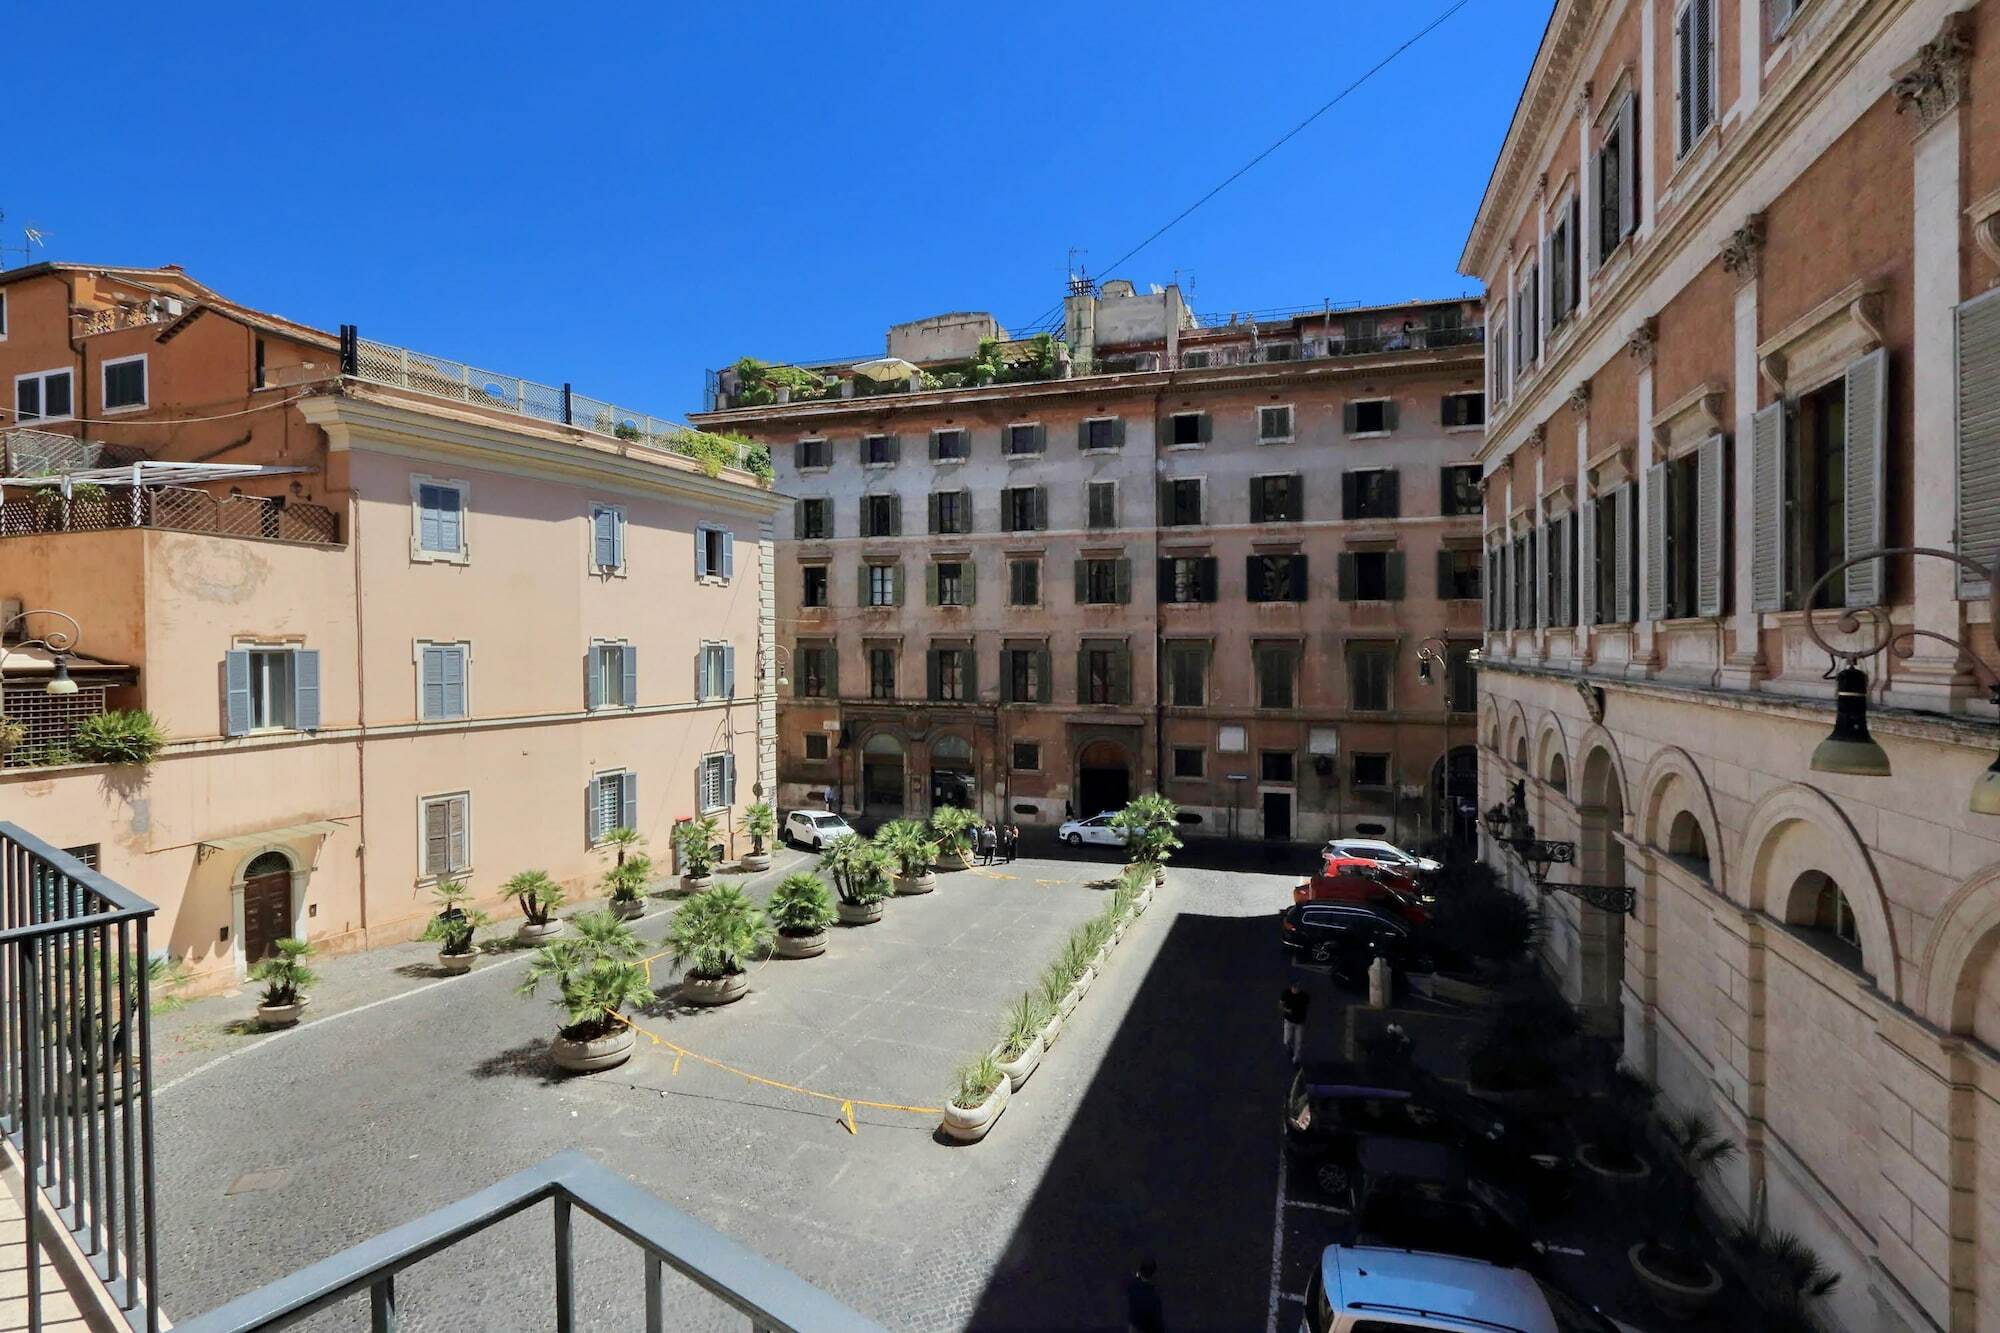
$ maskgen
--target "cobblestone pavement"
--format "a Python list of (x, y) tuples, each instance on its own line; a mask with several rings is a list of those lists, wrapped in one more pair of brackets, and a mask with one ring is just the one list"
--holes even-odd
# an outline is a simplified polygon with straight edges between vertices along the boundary
[[(185, 1317), (455, 1199), (563, 1148), (578, 1148), (895, 1329), (1122, 1327), (1124, 1278), (1140, 1254), (1158, 1254), (1171, 1323), (1178, 1328), (1251, 1328), (1266, 1322), (1277, 1164), (1275, 1114), (1284, 1082), (1273, 1006), (1280, 975), (1272, 919), (1291, 877), (1177, 869), (987, 1143), (964, 1149), (938, 1143), (934, 1117), (864, 1110), (851, 1137), (833, 1107), (761, 1087), (645, 1045), (622, 1070), (583, 1079), (551, 1080), (543, 1053), (555, 1019), (547, 1000), (516, 997), (520, 966), (504, 956), (438, 986), (419, 971), (423, 955), (328, 960), (314, 1001), (344, 1012), (275, 1039), (233, 1039), (167, 1056), (157, 1103), (163, 1288), (167, 1310)], [(658, 1006), (640, 1021), (677, 1043), (750, 1071), (847, 1096), (938, 1106), (954, 1066), (995, 1033), (1003, 1007), (1046, 962), (1067, 929), (1099, 908), (1106, 856), (1084, 853), (946, 875), (938, 893), (891, 902), (882, 924), (838, 932), (822, 959), (764, 964), (743, 1002), (709, 1013)], [(548, 1214), (537, 1209), (421, 1265), (398, 1286), (404, 1328), (546, 1328), (552, 1284)], [(625, 1244), (584, 1223), (578, 1242), (580, 1327), (637, 1327), (640, 1260)], [(687, 1284), (670, 1293), (675, 1328), (741, 1327)], [(220, 1029), (236, 1000), (200, 1001), (162, 1023), (162, 1036)], [(313, 1328), (365, 1324), (359, 1306), (314, 1320)]]

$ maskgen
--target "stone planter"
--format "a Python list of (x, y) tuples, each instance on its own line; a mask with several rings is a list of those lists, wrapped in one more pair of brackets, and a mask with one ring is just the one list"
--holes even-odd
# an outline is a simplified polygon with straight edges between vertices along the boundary
[(871, 924), (880, 920), (884, 911), (883, 902), (879, 900), (865, 905), (858, 905), (841, 902), (836, 903), (837, 917), (841, 923), (852, 926)]
[(1525, 1113), (1536, 1112), (1549, 1108), (1555, 1098), (1555, 1090), (1542, 1088), (1492, 1089), (1483, 1087), (1469, 1079), (1466, 1086), (1467, 1095), (1502, 1109)]
[(971, 864), (971, 857), (969, 853), (949, 850), (942, 850), (936, 861), (936, 869), (942, 871), (960, 871), (969, 868)]
[(1628, 1261), (1635, 1275), (1658, 1310), (1668, 1318), (1677, 1322), (1688, 1322), (1700, 1315), (1713, 1303), (1723, 1284), (1721, 1273), (1704, 1260), (1700, 1260), (1707, 1280), (1697, 1285), (1683, 1283), (1649, 1266), (1641, 1254), (1649, 1245), (1643, 1241), (1632, 1245), (1628, 1251)]
[(551, 1042), (551, 1057), (558, 1068), (571, 1073), (590, 1073), (612, 1068), (625, 1063), (630, 1057), (635, 1045), (635, 1032), (629, 1027), (621, 1024), (613, 1033), (594, 1039), (578, 1040), (557, 1035)]
[(991, 1054), (1007, 1077), (1011, 1090), (1018, 1091), (1033, 1073), (1044, 1053), (1044, 1043), (1039, 1035), (1019, 1057), (1011, 1061), (1002, 1058), (1001, 1047), (996, 1045)]
[(1044, 1053), (1051, 1049), (1063, 1030), (1064, 1022), (1064, 1015), (1059, 1008), (1057, 1013), (1053, 1016), (1041, 1031), (1040, 1040)]
[(984, 1138), (1005, 1108), (1011, 1094), (1011, 1082), (1003, 1078), (985, 1101), (979, 1107), (966, 1109), (947, 1102), (941, 1127), (949, 1137), (960, 1142), (976, 1142)]
[(1135, 917), (1139, 914), (1143, 913), (1150, 904), (1153, 898), (1154, 889), (1149, 886), (1138, 894), (1133, 903), (1133, 913)]
[(643, 899), (613, 899), (610, 904), (610, 909), (614, 916), (620, 920), (633, 920), (645, 914), (646, 905)]
[(772, 858), (769, 852), (753, 852), (742, 857), (739, 863), (741, 869), (746, 872), (760, 872), (769, 869), (772, 863)]
[(1071, 988), (1059, 1005), (1059, 1014), (1066, 1019), (1086, 994), (1094, 978), (1094, 970), (1087, 969), (1083, 975)]
[(255, 1010), (260, 1026), (268, 1029), (287, 1028), (296, 1025), (309, 1001), (307, 997), (302, 997), (296, 1002), (289, 1005), (268, 1006), (260, 1003)]
[(691, 894), (705, 891), (713, 885), (714, 877), (712, 873), (698, 877), (683, 875), (680, 880), (680, 885), (682, 892)]
[(935, 871), (927, 870), (918, 875), (912, 876), (897, 876), (894, 882), (896, 894), (910, 896), (930, 893), (936, 889), (938, 880)]
[(1579, 1164), (1613, 1191), (1626, 1191), (1645, 1184), (1651, 1175), (1651, 1165), (1642, 1156), (1636, 1159), (1636, 1166), (1631, 1168), (1606, 1166), (1597, 1159), (1593, 1144), (1581, 1142), (1576, 1146), (1574, 1157)]
[(792, 935), (780, 930), (775, 936), (775, 950), (778, 956), (790, 959), (805, 959), (821, 954), (826, 950), (827, 938), (825, 930), (815, 931), (807, 935)]
[(537, 946), (548, 942), (561, 935), (565, 925), (560, 919), (552, 919), (543, 923), (523, 922), (516, 932), (516, 940), (530, 946)]
[(470, 971), (478, 955), (476, 949), (457, 954), (440, 952), (437, 961), (438, 969), (448, 974), (459, 975)]
[(705, 978), (691, 975), (684, 977), (679, 988), (679, 996), (684, 1002), (698, 1006), (711, 1007), (734, 1003), (748, 991), (747, 973), (737, 972), (718, 978)]

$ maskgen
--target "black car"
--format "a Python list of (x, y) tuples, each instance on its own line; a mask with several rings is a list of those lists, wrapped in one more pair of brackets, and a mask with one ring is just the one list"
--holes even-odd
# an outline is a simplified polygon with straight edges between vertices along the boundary
[(1281, 941), (1284, 947), (1316, 964), (1329, 966), (1334, 972), (1352, 981), (1365, 978), (1369, 965), (1377, 956), (1385, 958), (1400, 973), (1423, 964), (1409, 927), (1378, 910), (1358, 904), (1334, 902), (1308, 902), (1287, 908), (1281, 915)]

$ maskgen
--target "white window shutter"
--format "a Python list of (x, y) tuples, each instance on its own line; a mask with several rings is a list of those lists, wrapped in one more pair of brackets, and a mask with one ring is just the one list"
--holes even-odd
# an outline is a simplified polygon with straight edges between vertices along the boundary
[[(1886, 350), (1877, 350), (1849, 365), (1846, 378), (1846, 451), (1845, 551), (1849, 557), (1882, 547), (1884, 538), (1884, 464), (1887, 400)], [(1852, 566), (1846, 572), (1846, 607), (1874, 606), (1884, 601), (1886, 574), (1883, 561), (1878, 559)]]
[(317, 731), (320, 727), (320, 653), (316, 650), (300, 650), (295, 653), (294, 690), (294, 727), (301, 731)]
[(694, 660), (694, 698), (696, 702), (705, 702), (707, 698), (706, 686), (707, 682), (705, 668), (706, 649), (705, 645), (697, 648)]
[(1575, 563), (1578, 585), (1576, 602), (1578, 607), (1578, 623), (1582, 625), (1596, 624), (1597, 560), (1595, 530), (1596, 498), (1585, 494), (1580, 500), (1578, 515), (1577, 557)]
[(1775, 402), (1755, 412), (1752, 426), (1751, 495), (1752, 525), (1750, 557), (1752, 561), (1752, 609), (1759, 612), (1783, 610), (1784, 602), (1784, 503), (1783, 466), (1787, 416), (1784, 402)]
[[(1956, 548), (1958, 553), (1992, 568), (2000, 562), (2000, 288), (1960, 305), (1956, 312), (1956, 478)], [(1963, 568), (1959, 576), (1959, 596), (1983, 599), (1989, 594), (1989, 584)]]
[(247, 650), (230, 650), (225, 657), (225, 734), (230, 736), (243, 735), (252, 729), (252, 712), (250, 655)]
[(600, 813), (599, 784), (595, 777), (586, 782), (586, 819), (587, 843), (594, 845), (601, 840), (603, 832)]
[(638, 664), (637, 649), (635, 645), (628, 644), (623, 646), (621, 654), (624, 698), (624, 707), (634, 707), (638, 704), (637, 684)]
[(418, 485), (418, 549), (428, 551), (443, 550), (440, 506), (435, 502), (438, 497), (438, 489), (427, 485)]
[(1666, 464), (1660, 463), (1649, 468), (1646, 475), (1645, 530), (1646, 559), (1644, 613), (1646, 619), (1656, 621), (1666, 619)]
[(1721, 616), (1723, 609), (1723, 579), (1726, 525), (1725, 494), (1725, 439), (1717, 433), (1699, 445), (1697, 455), (1696, 574), (1697, 614), (1706, 617)]
[(620, 775), (620, 815), (623, 827), (638, 828), (637, 803), (637, 774), (629, 771)]
[(734, 698), (736, 691), (735, 685), (736, 667), (736, 646), (731, 643), (723, 646), (723, 697)]
[(710, 572), (707, 565), (706, 546), (707, 528), (698, 525), (694, 530), (693, 538), (694, 574), (697, 579), (705, 576)]
[(733, 579), (734, 547), (734, 532), (726, 529), (722, 535), (722, 575), (725, 580)]
[(463, 645), (456, 645), (444, 649), (443, 674), (443, 700), (446, 716), (453, 718), (464, 718), (468, 712), (466, 697), (467, 651)]
[(592, 514), (593, 544), (593, 562), (600, 569), (610, 569), (616, 566), (616, 538), (612, 511), (601, 507), (594, 510)]
[(1636, 94), (1628, 93), (1621, 104), (1618, 120), (1618, 209), (1620, 238), (1630, 235), (1636, 226), (1635, 205), (1638, 197), (1637, 116)]
[(1614, 613), (1615, 623), (1628, 624), (1634, 620), (1634, 609), (1632, 605), (1633, 579), (1634, 527), (1636, 520), (1636, 484), (1628, 482), (1618, 488), (1614, 505), (1615, 525), (1614, 539), (1615, 545), (1614, 575), (1615, 581)]
[(612, 510), (612, 526), (614, 538), (613, 567), (620, 570), (624, 570), (626, 563), (626, 516), (621, 510)]
[(724, 755), (724, 792), (722, 804), (734, 807), (737, 799), (737, 778), (736, 761), (734, 753)]

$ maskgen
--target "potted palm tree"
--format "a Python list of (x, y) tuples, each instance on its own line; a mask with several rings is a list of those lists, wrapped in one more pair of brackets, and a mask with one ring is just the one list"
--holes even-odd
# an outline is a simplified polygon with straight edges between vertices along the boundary
[(933, 865), (940, 853), (939, 843), (929, 837), (925, 824), (912, 820), (895, 820), (884, 824), (875, 836), (875, 841), (896, 864), (895, 892), (902, 895), (913, 895), (931, 892), (936, 888), (937, 878)]
[(551, 1043), (551, 1057), (559, 1069), (582, 1074), (614, 1067), (629, 1059), (634, 1043), (633, 1030), (621, 1019), (622, 1009), (650, 1004), (654, 995), (643, 964), (635, 961), (640, 947), (629, 926), (608, 912), (579, 913), (573, 920), (574, 936), (542, 946), (533, 959), (518, 991), (524, 995), (533, 994), (545, 980), (555, 983), (555, 999), (566, 1020)]
[(508, 880), (502, 888), (514, 897), (525, 919), (516, 936), (521, 942), (536, 945), (545, 943), (562, 933), (563, 923), (553, 915), (566, 901), (566, 895), (561, 886), (544, 871), (538, 869), (519, 872)]
[(1774, 1231), (1759, 1223), (1740, 1226), (1729, 1239), (1748, 1285), (1762, 1307), (1762, 1325), (1770, 1333), (1817, 1333), (1822, 1326), (1812, 1313), (1814, 1303), (1831, 1293), (1842, 1279), (1798, 1234), (1781, 1230)]
[(715, 849), (720, 827), (718, 819), (713, 815), (684, 821), (675, 827), (672, 837), (682, 874), (682, 887), (685, 892), (698, 893), (711, 888), (718, 860)]
[(434, 894), (440, 910), (428, 923), (421, 940), (439, 942), (438, 968), (446, 973), (461, 974), (470, 970), (478, 954), (474, 938), (477, 929), (489, 923), (490, 918), (483, 912), (469, 906), (471, 894), (461, 878), (443, 875), (434, 886)]
[(1010, 1079), (991, 1055), (985, 1055), (969, 1062), (958, 1071), (952, 1093), (945, 1108), (942, 1128), (949, 1137), (961, 1142), (976, 1142), (984, 1138), (1004, 1110), (1011, 1092)]
[(939, 806), (930, 817), (930, 829), (940, 849), (936, 862), (939, 870), (962, 870), (968, 868), (971, 862), (973, 835), (981, 820), (972, 810), (953, 806)]
[(734, 885), (718, 885), (688, 898), (675, 912), (665, 941), (676, 968), (684, 974), (679, 996), (688, 1003), (706, 1006), (726, 1004), (739, 999), (747, 990), (746, 960), (771, 943), (772, 932), (765, 915)]
[(644, 914), (644, 900), (654, 869), (650, 856), (644, 852), (645, 839), (632, 828), (618, 827), (603, 834), (599, 850), (612, 855), (613, 860), (600, 881), (609, 901), (609, 910), (621, 919), (629, 920)]
[(286, 936), (275, 942), (276, 953), (260, 961), (250, 969), (249, 978), (265, 987), (256, 1011), (260, 1024), (267, 1028), (283, 1028), (297, 1024), (309, 1000), (305, 991), (317, 978), (305, 963), (315, 952), (313, 946), (305, 940)]
[(822, 856), (820, 866), (832, 877), (838, 902), (836, 910), (839, 921), (848, 925), (866, 925), (881, 919), (884, 899), (889, 895), (890, 861), (881, 848), (858, 837), (843, 837), (830, 844)]
[(1708, 1120), (1698, 1112), (1690, 1111), (1668, 1116), (1661, 1126), (1673, 1159), (1668, 1169), (1659, 1173), (1652, 1199), (1650, 1235), (1629, 1248), (1627, 1261), (1656, 1308), (1667, 1318), (1682, 1322), (1697, 1317), (1711, 1305), (1723, 1286), (1721, 1274), (1699, 1249), (1699, 1198), (1702, 1181), (1738, 1153), (1736, 1143), (1714, 1131)]
[(1036, 991), (1032, 990), (1023, 994), (1007, 1011), (1005, 1031), (993, 1050), (992, 1057), (1006, 1076), (1013, 1091), (1018, 1091), (1036, 1069), (1045, 1050), (1042, 1033), (1055, 1013), (1055, 1008)]
[(826, 947), (826, 928), (836, 920), (833, 899), (823, 882), (814, 874), (801, 872), (789, 875), (776, 887), (766, 905), (766, 911), (776, 927), (776, 951), (780, 957), (802, 959), (822, 954)]
[(755, 872), (769, 869), (772, 862), (767, 847), (776, 830), (776, 814), (771, 803), (759, 801), (750, 805), (745, 811), (745, 831), (751, 840), (752, 850), (741, 859), (742, 870)]
[(1179, 812), (1176, 804), (1161, 794), (1148, 794), (1134, 798), (1112, 816), (1111, 826), (1124, 834), (1131, 866), (1149, 866), (1156, 883), (1164, 883), (1164, 864), (1174, 851), (1183, 845), (1176, 832)]

